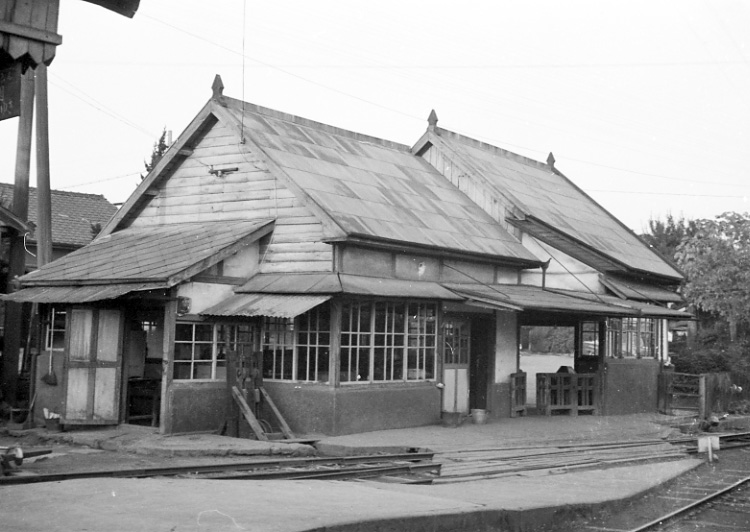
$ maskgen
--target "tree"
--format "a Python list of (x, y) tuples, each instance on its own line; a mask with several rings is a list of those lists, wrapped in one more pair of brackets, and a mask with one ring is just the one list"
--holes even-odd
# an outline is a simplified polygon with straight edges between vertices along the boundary
[[(150, 160), (149, 162), (144, 161), (144, 165), (147, 173), (151, 172), (156, 165), (163, 156), (169, 147), (166, 141), (167, 132), (165, 127), (157, 142), (154, 143)], [(141, 179), (144, 179), (145, 175), (141, 175)]]
[(678, 246), (676, 256), (679, 266), (687, 276), (683, 294), (685, 298), (699, 309), (717, 314), (728, 321), (731, 341), (735, 343), (739, 324), (750, 323), (750, 215), (728, 212), (711, 219), (695, 220), (695, 233), (686, 239)]
[(665, 220), (651, 218), (648, 223), (649, 225), (648, 232), (640, 235), (641, 239), (648, 245), (662, 256), (670, 260), (675, 260), (675, 253), (682, 240), (693, 235), (696, 230), (696, 220), (686, 220), (684, 217), (676, 218), (671, 214), (667, 214)]

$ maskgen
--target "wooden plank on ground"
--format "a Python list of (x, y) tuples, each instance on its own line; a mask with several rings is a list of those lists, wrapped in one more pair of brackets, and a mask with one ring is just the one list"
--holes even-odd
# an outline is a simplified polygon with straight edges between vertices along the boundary
[(237, 387), (233, 385), (232, 390), (233, 396), (241, 411), (257, 438), (262, 441), (268, 441), (268, 439), (260, 424), (247, 403), (243, 395)]
[(281, 430), (284, 435), (285, 439), (294, 439), (295, 437), (293, 433), (280, 412), (276, 406), (272, 399), (265, 389), (261, 385), (260, 389), (261, 393), (276, 417), (279, 423)]

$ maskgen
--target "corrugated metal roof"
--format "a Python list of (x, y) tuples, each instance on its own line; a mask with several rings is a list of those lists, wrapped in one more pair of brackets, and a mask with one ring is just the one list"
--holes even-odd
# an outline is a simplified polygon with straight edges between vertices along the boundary
[(682, 275), (653, 252), (634, 234), (609, 213), (566, 178), (555, 172), (547, 165), (437, 127), (435, 132), (461, 159), (471, 172), (495, 186), (498, 191), (509, 193), (520, 210), (527, 215), (533, 216), (559, 231), (596, 249), (602, 253), (634, 269), (674, 278), (681, 279)]
[(683, 298), (678, 294), (673, 291), (660, 287), (628, 280), (615, 279), (610, 276), (600, 276), (601, 280), (603, 284), (621, 298), (644, 301), (681, 303), (684, 302)]
[(10, 294), (0, 296), (3, 301), (45, 303), (86, 303), (114, 299), (131, 292), (162, 289), (166, 285), (155, 283), (130, 283), (126, 284), (96, 285), (92, 286), (63, 286), (26, 288)]
[[(369, 137), (226, 98), (228, 109), (238, 117), (244, 112), (243, 121), (247, 137), (253, 140), (278, 167), (334, 221), (345, 235), (427, 246), (432, 248), (485, 255), (530, 265), (538, 264), (539, 260), (499, 224), (462, 193), (456, 194), (454, 186), (422, 158), (413, 155), (407, 146)], [(328, 235), (337, 240), (340, 235)]]
[(98, 239), (88, 245), (46, 265), (42, 268), (24, 276), (20, 279), (25, 286), (57, 284), (96, 284), (102, 282), (164, 281), (212, 257), (270, 224), (271, 220), (263, 220), (207, 223), (180, 224), (149, 227), (129, 228)]
[(326, 295), (289, 295), (267, 294), (237, 294), (199, 314), (208, 316), (239, 317), (266, 316), (270, 317), (293, 318), (329, 300), (332, 296)]

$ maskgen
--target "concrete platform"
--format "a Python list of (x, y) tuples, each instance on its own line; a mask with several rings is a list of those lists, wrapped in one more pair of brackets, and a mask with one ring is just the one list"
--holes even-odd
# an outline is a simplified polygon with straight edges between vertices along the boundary
[[(269, 531), (393, 531), (531, 530), (573, 514), (580, 515), (606, 505), (616, 505), (661, 485), (703, 463), (697, 458), (599, 469), (531, 472), (487, 480), (435, 485), (402, 485), (363, 481), (247, 481), (163, 479), (93, 479), (0, 488), (0, 519), (4, 529), (22, 531), (80, 530)], [(457, 428), (437, 426), (376, 432), (322, 439), (317, 444), (325, 454), (363, 454), (408, 448), (428, 448), (441, 454), (461, 449), (505, 448), (553, 445), (565, 443), (660, 440), (672, 433), (673, 417), (652, 415), (604, 417), (534, 417), (502, 420), (485, 425), (465, 424)], [(210, 435), (160, 436), (149, 430), (121, 428), (119, 437), (94, 436), (95, 431), (77, 431), (55, 435), (81, 444), (114, 445), (121, 451), (239, 454), (262, 448), (270, 454), (289, 444), (252, 442)]]

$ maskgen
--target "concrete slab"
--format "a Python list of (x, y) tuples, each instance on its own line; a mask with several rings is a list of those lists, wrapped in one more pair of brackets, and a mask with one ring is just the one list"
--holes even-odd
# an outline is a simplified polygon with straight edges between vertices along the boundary
[(520, 530), (555, 519), (572, 508), (598, 505), (631, 497), (679, 475), (700, 463), (697, 459), (676, 462), (544, 476), (522, 476), (461, 484), (433, 486), (410, 486), (364, 482), (312, 481), (240, 481), (153, 479), (94, 479), (16, 486), (0, 487), (0, 521), (5, 529), (19, 532), (105, 530), (112, 532), (141, 530), (158, 531), (229, 531), (246, 530), (275, 532), (408, 530), (451, 531), (491, 529)]

